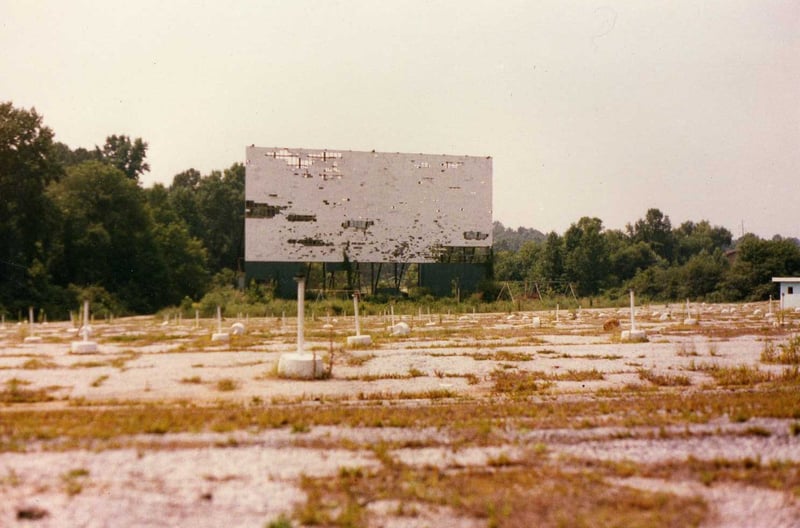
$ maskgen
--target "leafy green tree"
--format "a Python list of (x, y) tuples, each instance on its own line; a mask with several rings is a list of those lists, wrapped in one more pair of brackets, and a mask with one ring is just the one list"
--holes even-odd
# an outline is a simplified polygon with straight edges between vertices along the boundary
[(184, 298), (200, 299), (207, 289), (210, 275), (206, 266), (207, 252), (199, 240), (190, 236), (188, 230), (181, 221), (167, 224), (157, 223), (153, 230), (153, 234), (160, 258), (164, 266), (164, 279), (161, 285), (164, 291), (163, 301), (169, 304), (177, 304)]
[(690, 221), (684, 222), (673, 232), (676, 250), (676, 260), (682, 264), (688, 261), (691, 257), (704, 251), (709, 254), (713, 253), (716, 249), (725, 250), (731, 246), (732, 238), (731, 232), (722, 226), (712, 226), (706, 219), (697, 223)]
[(183, 223), (183, 218), (174, 210), (170, 197), (170, 193), (164, 185), (157, 183), (149, 188), (143, 189), (143, 195), (148, 207), (155, 222), (159, 224), (169, 224), (179, 222)]
[(634, 277), (638, 272), (655, 265), (661, 260), (659, 257), (647, 243), (640, 241), (639, 242), (627, 243), (619, 245), (615, 251), (609, 255), (610, 267), (617, 281), (625, 281)]
[(627, 224), (627, 230), (629, 235), (634, 242), (644, 242), (648, 244), (656, 254), (668, 262), (672, 262), (674, 254), (674, 242), (671, 224), (669, 217), (663, 214), (659, 209), (652, 208), (648, 210), (644, 219), (637, 220), (633, 225)]
[(704, 298), (716, 290), (724, 278), (729, 266), (729, 263), (720, 249), (716, 249), (712, 254), (704, 250), (692, 256), (685, 264), (680, 267), (681, 285), (682, 283), (681, 297), (694, 298)]
[(102, 148), (98, 146), (95, 150), (98, 157), (123, 172), (128, 178), (138, 182), (140, 175), (150, 170), (149, 164), (145, 161), (148, 144), (140, 138), (133, 140), (127, 135), (112, 135), (107, 137), (105, 142)]
[(680, 299), (684, 297), (682, 287), (682, 279), (678, 268), (672, 266), (668, 266), (662, 259), (661, 263), (639, 271), (632, 280), (628, 282), (628, 286), (636, 291), (637, 295), (643, 298), (654, 300), (663, 300), (667, 301)]
[(171, 304), (176, 304), (186, 297), (198, 299), (206, 292), (210, 275), (207, 268), (207, 251), (199, 239), (191, 235), (185, 221), (172, 207), (171, 194), (163, 185), (157, 184), (144, 191), (148, 206), (155, 223), (153, 230), (155, 241), (165, 267), (166, 281), (163, 285), (166, 297)]
[(241, 261), (244, 255), (244, 181), (245, 171), (243, 163), (236, 163), (222, 173), (215, 171), (201, 180), (196, 189), (196, 197), (198, 220), (202, 230), (199, 234), (191, 233), (200, 238), (208, 251), (208, 258), (211, 274), (215, 273), (225, 268), (236, 270), (240, 268)]
[(92, 151), (80, 147), (73, 150), (67, 145), (57, 141), (53, 146), (55, 161), (64, 168), (82, 163), (88, 161), (102, 161), (102, 157), (96, 150)]
[(162, 287), (166, 280), (165, 266), (154, 239), (154, 224), (145, 202), (142, 189), (121, 171), (103, 162), (90, 161), (68, 168), (66, 177), (48, 189), (48, 194), (58, 206), (62, 216), (62, 250), (51, 271), (59, 284), (98, 285), (116, 295), (130, 309), (136, 312), (148, 312), (163, 306), (168, 298)]
[(777, 295), (777, 286), (771, 282), (772, 277), (781, 276), (794, 276), (800, 274), (800, 248), (791, 240), (778, 237), (772, 240), (764, 240), (752, 234), (747, 234), (738, 241), (736, 258), (720, 288), (724, 297), (731, 300), (766, 300), (770, 294)]
[(555, 231), (551, 231), (547, 236), (542, 245), (542, 249), (540, 257), (534, 270), (534, 278), (538, 280), (547, 281), (551, 281), (562, 280), (564, 276), (564, 246), (563, 239)]
[(173, 182), (171, 186), (171, 191), (180, 188), (193, 190), (197, 188), (201, 181), (202, 177), (201, 173), (193, 168), (187, 170), (175, 175), (173, 178)]
[(53, 242), (52, 232), (57, 224), (56, 212), (44, 191), (47, 185), (61, 176), (62, 170), (55, 158), (53, 143), (53, 132), (42, 123), (42, 119), (35, 109), (28, 110), (16, 108), (9, 102), (0, 103), (0, 309), (14, 310), (41, 299), (45, 295), (49, 281), (46, 269)]
[(198, 170), (190, 169), (173, 176), (173, 182), (169, 188), (168, 192), (170, 205), (170, 209), (183, 220), (189, 231), (190, 235), (202, 241), (204, 236), (206, 223), (202, 221), (198, 202), (199, 198), (198, 188), (202, 181), (202, 177)]
[(542, 242), (545, 238), (544, 234), (537, 230), (523, 227), (519, 227), (515, 230), (511, 228), (507, 228), (498, 221), (493, 222), (493, 246), (496, 251), (518, 251), (527, 242)]
[(594, 295), (599, 292), (608, 276), (609, 266), (607, 246), (603, 233), (602, 219), (596, 218), (582, 217), (576, 224), (572, 224), (565, 233), (564, 238), (565, 253), (564, 266), (566, 276), (569, 281), (578, 285), (578, 294), (584, 296)]
[(494, 276), (497, 281), (520, 281), (524, 275), (525, 271), (522, 266), (518, 252), (505, 250), (494, 253)]

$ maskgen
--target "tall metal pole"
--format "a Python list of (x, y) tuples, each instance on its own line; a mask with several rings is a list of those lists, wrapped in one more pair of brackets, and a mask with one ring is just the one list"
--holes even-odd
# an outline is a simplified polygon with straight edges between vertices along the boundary
[(635, 316), (634, 295), (634, 291), (632, 288), (630, 291), (630, 306), (631, 328), (631, 332), (635, 332)]
[(354, 304), (354, 308), (355, 326), (356, 336), (360, 336), (359, 308), (358, 304), (359, 298), (359, 292), (355, 291), (353, 295)]
[(298, 285), (297, 290), (297, 353), (299, 354), (303, 353), (304, 343), (304, 309), (305, 287), (305, 277), (301, 275), (294, 278), (296, 279)]
[(83, 314), (84, 323), (82, 331), (83, 337), (84, 342), (88, 341), (89, 333), (89, 323), (88, 325), (89, 317), (89, 301), (84, 299), (84, 304), (83, 308), (84, 316)]

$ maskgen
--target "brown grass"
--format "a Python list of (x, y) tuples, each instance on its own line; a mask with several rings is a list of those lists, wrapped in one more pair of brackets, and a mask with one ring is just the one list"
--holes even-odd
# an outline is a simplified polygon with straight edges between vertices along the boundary
[(226, 392), (237, 390), (239, 387), (239, 381), (229, 378), (224, 378), (217, 381), (216, 386), (217, 391)]
[(787, 343), (780, 343), (777, 349), (772, 341), (766, 341), (762, 350), (761, 357), (761, 361), (767, 363), (772, 363), (790, 365), (800, 365), (800, 335), (792, 337)]
[(644, 380), (659, 386), (690, 386), (691, 383), (688, 377), (683, 375), (669, 374), (660, 374), (656, 373), (651, 370), (639, 369), (638, 372), (640, 379)]
[(547, 380), (548, 376), (541, 372), (528, 372), (501, 370), (496, 370), (491, 373), (491, 378), (493, 382), (492, 392), (502, 394), (513, 397), (527, 397), (551, 386), (554, 382)]
[(12, 404), (17, 403), (34, 403), (51, 401), (55, 398), (49, 393), (56, 388), (49, 388), (29, 389), (24, 387), (30, 384), (29, 381), (13, 378), (5, 382), (5, 388), (0, 391), (0, 403)]
[[(800, 463), (778, 461), (770, 463), (763, 463), (756, 459), (746, 457), (739, 459), (730, 459), (718, 458), (711, 460), (704, 460), (690, 457), (686, 460), (666, 462), (648, 465), (636, 465), (631, 474), (644, 477), (667, 479), (688, 479), (697, 481), (707, 485), (722, 482), (740, 483), (780, 491), (789, 491), (796, 497), (800, 497)], [(612, 468), (613, 463), (598, 463)]]
[(491, 527), (634, 526), (660, 527), (695, 526), (705, 519), (709, 508), (699, 498), (685, 498), (665, 493), (654, 493), (616, 485), (604, 479), (603, 472), (564, 468), (559, 464), (543, 462), (541, 457), (515, 462), (507, 458), (494, 466), (446, 471), (436, 468), (414, 468), (399, 464), (384, 452), (375, 454), (384, 463), (380, 469), (370, 470), (360, 468), (342, 469), (336, 478), (318, 478), (304, 477), (300, 483), (308, 499), (295, 509), (295, 518), (304, 525), (349, 526), (370, 526), (376, 521), (365, 505), (378, 500), (391, 500), (433, 508), (446, 507)]

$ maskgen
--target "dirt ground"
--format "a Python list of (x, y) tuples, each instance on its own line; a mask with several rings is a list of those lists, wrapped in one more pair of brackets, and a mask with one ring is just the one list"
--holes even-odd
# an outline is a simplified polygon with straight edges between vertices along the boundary
[[(97, 354), (71, 354), (70, 343), (81, 339), (70, 323), (3, 324), (0, 340), (0, 526), (387, 526), (627, 526), (800, 527), (800, 386), (796, 363), (767, 359), (767, 352), (789, 350), (800, 324), (800, 312), (774, 313), (765, 304), (694, 305), (690, 322), (682, 305), (638, 307), (636, 325), (647, 332), (646, 342), (622, 342), (619, 331), (630, 329), (630, 310), (609, 309), (396, 317), (410, 326), (409, 336), (391, 336), (389, 315), (362, 317), (361, 332), (373, 336), (373, 346), (355, 349), (344, 347), (345, 336), (355, 334), (353, 317), (306, 318), (305, 350), (319, 355), (331, 369), (326, 379), (308, 381), (280, 379), (275, 372), (280, 353), (296, 351), (294, 320), (278, 318), (226, 319), (224, 330), (241, 321), (246, 331), (221, 344), (210, 340), (217, 322), (143, 317), (94, 322), (91, 340), (98, 344)], [(454, 489), (468, 478), (491, 481), (484, 500), (452, 496), (438, 486), (446, 479)], [(596, 498), (608, 491), (636, 494), (636, 506), (614, 514)], [(586, 497), (588, 512), (575, 513), (559, 494)], [(688, 502), (696, 506), (697, 516), (680, 517)], [(507, 486), (501, 511), (496, 509), (498, 488)], [(541, 491), (524, 479), (541, 473)], [(202, 416), (201, 424), (180, 425), (191, 416)], [(284, 412), (284, 421), (265, 423)]]

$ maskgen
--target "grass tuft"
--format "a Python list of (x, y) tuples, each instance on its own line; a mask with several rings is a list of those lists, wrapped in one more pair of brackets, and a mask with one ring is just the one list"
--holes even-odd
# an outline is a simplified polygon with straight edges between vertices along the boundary
[(492, 388), (493, 392), (514, 397), (526, 397), (552, 386), (553, 382), (542, 378), (543, 374), (540, 372), (523, 372), (504, 370), (494, 370), (490, 376), (494, 384)]
[(217, 391), (226, 392), (237, 390), (239, 387), (239, 382), (231, 378), (224, 378), (217, 381), (216, 386)]
[(656, 373), (651, 370), (639, 369), (638, 372), (640, 379), (650, 382), (658, 386), (690, 386), (691, 383), (688, 377), (683, 375), (659, 374)]
[(787, 343), (778, 344), (779, 352), (772, 341), (765, 341), (761, 354), (761, 361), (765, 363), (771, 363), (789, 365), (800, 365), (800, 335), (796, 335), (790, 339)]
[(23, 388), (31, 382), (16, 378), (12, 378), (5, 383), (5, 388), (0, 393), (0, 403), (34, 403), (50, 401), (54, 399), (49, 393), (48, 389), (29, 389)]

